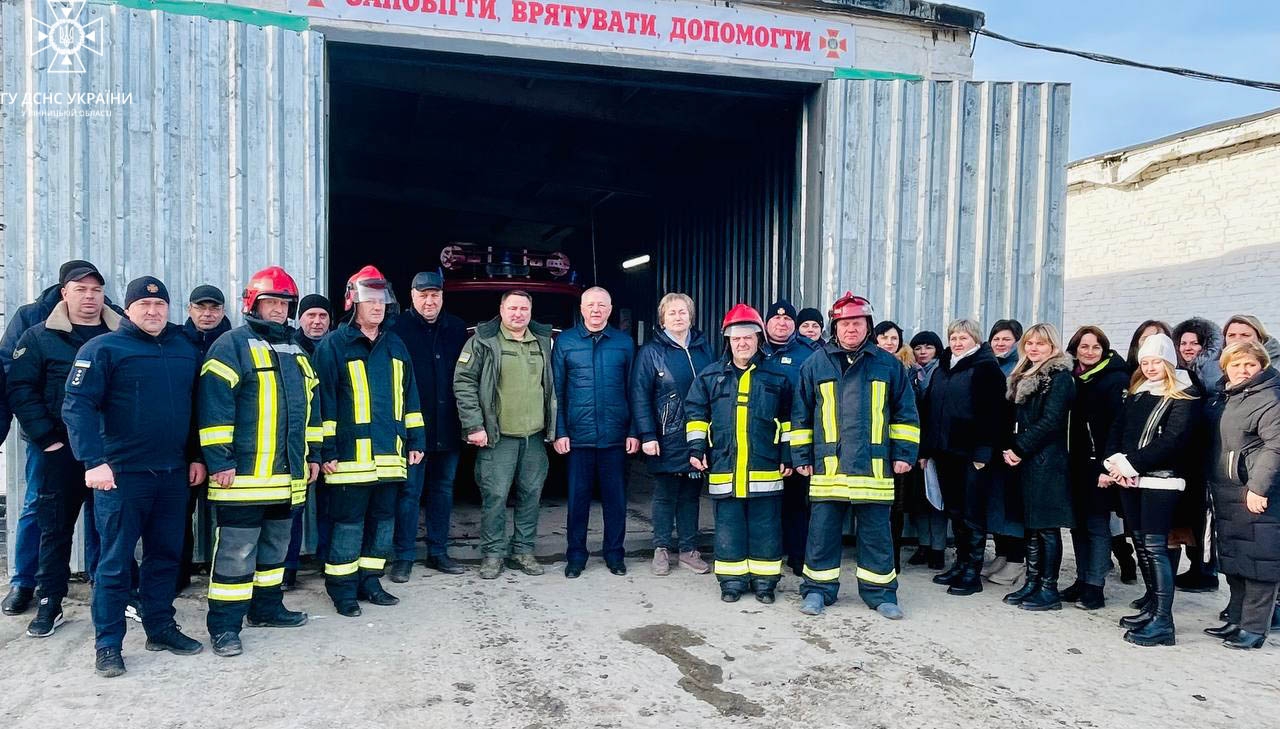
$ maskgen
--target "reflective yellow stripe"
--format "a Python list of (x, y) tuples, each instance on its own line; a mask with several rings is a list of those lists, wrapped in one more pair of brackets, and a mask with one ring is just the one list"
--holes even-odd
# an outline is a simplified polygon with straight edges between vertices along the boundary
[(382, 570), (385, 566), (385, 558), (360, 557), (358, 561), (358, 566), (360, 569), (375, 570)]
[(260, 572), (255, 572), (253, 585), (259, 587), (273, 587), (282, 583), (284, 574), (284, 567)]
[(896, 579), (897, 575), (896, 571), (891, 570), (888, 574), (880, 574), (872, 572), (861, 567), (856, 568), (856, 578), (861, 581), (879, 585), (884, 585), (892, 583)]
[(403, 363), (400, 359), (392, 357), (392, 382), (393, 404), (393, 415), (396, 420), (400, 420), (404, 419), (403, 376)]
[(331, 485), (344, 485), (374, 483), (378, 480), (378, 474), (376, 470), (350, 473), (336, 473), (327, 475), (323, 478), (325, 483)]
[(371, 423), (369, 393), (369, 385), (365, 365), (362, 360), (352, 360), (347, 363), (351, 382), (353, 399), (353, 419), (355, 424), (366, 424)]
[(292, 494), (290, 487), (276, 488), (228, 488), (210, 487), (208, 491), (208, 500), (213, 501), (264, 501), (291, 500)]
[(336, 421), (330, 420), (326, 420), (321, 423), (324, 437), (332, 437), (336, 436), (336, 431), (337, 425)]
[(838, 437), (836, 415), (835, 382), (825, 382), (819, 384), (819, 392), (821, 403), (824, 443), (835, 443)]
[(254, 586), (253, 582), (241, 583), (220, 583), (211, 581), (209, 585), (208, 596), (210, 600), (231, 601), (246, 601), (252, 599)]
[(878, 478), (876, 479), (884, 478), (884, 459), (872, 457), (872, 467), (873, 477)]
[(782, 479), (781, 471), (777, 470), (773, 470), (769, 471), (750, 471), (748, 474), (748, 480), (753, 482), (760, 481), (769, 481)]
[(735, 495), (740, 498), (745, 498), (748, 493), (748, 479), (747, 466), (750, 452), (748, 428), (750, 418), (747, 405), (750, 389), (752, 371), (756, 368), (753, 363), (741, 374), (738, 384), (738, 403), (735, 410), (736, 457), (734, 479), (734, 487)]
[(789, 432), (789, 443), (793, 446), (798, 446), (811, 445), (813, 441), (813, 429), (798, 429)]
[(416, 428), (425, 426), (425, 421), (421, 412), (410, 412), (406, 414), (404, 421), (406, 428)]
[(355, 459), (356, 463), (368, 463), (373, 461), (372, 453), (371, 438), (356, 438)]
[(269, 476), (274, 470), (277, 441), (276, 437), (277, 429), (277, 410), (276, 373), (271, 371), (259, 371), (258, 416), (257, 451), (255, 462), (254, 476), (259, 478)]
[(823, 463), (824, 468), (823, 473), (833, 475), (837, 473), (838, 469), (838, 457), (833, 455), (828, 456), (824, 456)]
[(324, 431), (323, 427), (311, 426), (306, 427), (306, 441), (314, 443), (322, 442), (324, 437)]
[(707, 439), (710, 426), (709, 422), (698, 420), (691, 420), (686, 423), (686, 439), (688, 443), (699, 439)]
[(873, 380), (871, 384), (871, 443), (875, 445), (882, 444), (884, 439), (884, 425), (885, 421), (884, 414), (886, 387), (886, 382)]
[(816, 570), (811, 568), (806, 564), (802, 570), (802, 574), (812, 580), (820, 582), (830, 582), (839, 580), (841, 569), (838, 567), (832, 569), (822, 570)]
[(744, 576), (750, 573), (748, 560), (731, 562), (719, 560), (715, 560), (714, 565), (714, 573), (718, 575), (735, 576)]
[(917, 426), (906, 424), (890, 424), (890, 438), (918, 444), (920, 441), (920, 430)]
[(201, 447), (206, 446), (230, 444), (234, 441), (234, 426), (211, 426), (199, 429), (199, 438)]
[(309, 361), (308, 357), (304, 354), (298, 354), (296, 357), (299, 366), (302, 370), (305, 378), (313, 380), (318, 380), (318, 379)]
[(272, 364), (270, 346), (265, 341), (259, 340), (250, 340), (248, 343), (253, 361), (256, 368), (271, 368)]
[(748, 559), (750, 573), (755, 575), (768, 576), (781, 575), (781, 570), (782, 560), (775, 560), (765, 561)]
[(207, 373), (211, 373), (225, 380), (231, 388), (235, 388), (239, 380), (239, 376), (231, 367), (216, 359), (209, 359), (203, 365), (201, 371), (202, 376)]
[(326, 563), (324, 571), (326, 575), (339, 576), (343, 576), (356, 573), (358, 569), (358, 562), (354, 561), (353, 562), (342, 564), (332, 564)]

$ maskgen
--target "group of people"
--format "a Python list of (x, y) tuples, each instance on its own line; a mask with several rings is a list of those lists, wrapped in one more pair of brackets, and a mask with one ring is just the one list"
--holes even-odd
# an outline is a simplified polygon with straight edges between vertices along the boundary
[[(817, 616), (838, 598), (845, 540), (855, 540), (857, 594), (884, 618), (901, 619), (897, 593), (903, 539), (913, 533), (920, 546), (907, 563), (929, 565), (954, 596), (980, 592), (984, 581), (1021, 586), (1003, 599), (1028, 611), (1100, 607), (1113, 552), (1140, 571), (1148, 590), (1122, 622), (1126, 640), (1139, 645), (1173, 644), (1172, 598), (1181, 548), (1192, 558), (1186, 589), (1213, 589), (1220, 570), (1232, 588), (1224, 626), (1210, 630), (1231, 647), (1259, 647), (1271, 628), (1280, 576), (1280, 509), (1268, 500), (1280, 477), (1280, 380), (1271, 366), (1277, 344), (1251, 316), (1232, 317), (1223, 336), (1210, 322), (1143, 323), (1123, 359), (1097, 327), (1082, 327), (1065, 347), (1053, 325), (1000, 321), (984, 339), (976, 321), (960, 320), (909, 340), (893, 322), (875, 322), (871, 302), (847, 292), (826, 313), (777, 300), (762, 313), (740, 303), (724, 315), (718, 342), (696, 330), (693, 299), (677, 292), (661, 297), (655, 330), (637, 350), (633, 336), (610, 325), (611, 295), (599, 286), (583, 291), (577, 324), (557, 335), (533, 319), (533, 296), (517, 289), (502, 294), (497, 317), (473, 328), (445, 310), (441, 275), (421, 272), (411, 281), (411, 306), (401, 313), (386, 276), (369, 265), (347, 280), (341, 322), (324, 296), (302, 296), (286, 271), (270, 266), (251, 277), (241, 299), (242, 325), (231, 327), (221, 290), (204, 284), (190, 293), (186, 325), (171, 324), (165, 283), (147, 275), (128, 283), (123, 309), (104, 298), (104, 276), (87, 261), (68, 261), (56, 284), (12, 317), (2, 344), (5, 430), (14, 412), (27, 444), (27, 486), (5, 615), (37, 608), (27, 635), (49, 637), (62, 622), (75, 524), (84, 508), (98, 673), (120, 676), (126, 615), (141, 619), (150, 649), (190, 655), (203, 649), (174, 623), (173, 596), (190, 582), (193, 510), (206, 503), (217, 527), (209, 572), (207, 629), (216, 655), (239, 655), (242, 626), (297, 627), (308, 621), (282, 598), (296, 584), (304, 503), (313, 498), (326, 590), (340, 616), (399, 603), (381, 581), (406, 582), (413, 568), (422, 505), (426, 506), (427, 567), (452, 575), (466, 571), (447, 554), (455, 475), (464, 443), (476, 450), (475, 477), (482, 501), (479, 577), (493, 580), (506, 569), (544, 574), (533, 553), (549, 446), (567, 461), (568, 503), (565, 578), (578, 578), (588, 566), (587, 527), (593, 494), (599, 493), (604, 520), (602, 560), (612, 574), (625, 574), (627, 456), (642, 455), (653, 478), (653, 574), (668, 575), (673, 566), (716, 575), (722, 600), (772, 602), (785, 565), (801, 577), (802, 613)], [(704, 494), (715, 503), (715, 558), (709, 566), (699, 551), (699, 503)], [(1070, 529), (1078, 569), (1074, 585), (1058, 590), (1064, 529)], [(948, 533), (955, 539), (956, 560), (944, 565)], [(995, 536), (995, 560), (985, 561), (987, 535)]]

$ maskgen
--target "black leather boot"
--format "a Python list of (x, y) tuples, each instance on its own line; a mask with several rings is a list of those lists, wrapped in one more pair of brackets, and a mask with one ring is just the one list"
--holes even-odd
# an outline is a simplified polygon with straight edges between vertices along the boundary
[(1042, 557), (1043, 551), (1038, 532), (1030, 532), (1027, 536), (1025, 547), (1026, 551), (1026, 576), (1024, 585), (1019, 589), (1004, 596), (1003, 602), (1012, 605), (1019, 605), (1029, 596), (1038, 590), (1040, 583), (1042, 571)]
[(1039, 584), (1038, 588), (1028, 596), (1019, 604), (1020, 608), (1030, 611), (1040, 611), (1059, 610), (1063, 607), (1057, 588), (1057, 584), (1062, 558), (1062, 542), (1060, 529), (1047, 529), (1038, 531), (1041, 552)]
[(1136, 547), (1135, 558), (1139, 573), (1142, 578), (1145, 590), (1142, 596), (1130, 602), (1130, 608), (1145, 612), (1153, 597), (1151, 586), (1154, 582), (1151, 576), (1149, 557), (1142, 542), (1143, 534), (1136, 532), (1133, 536)]
[(983, 591), (981, 572), (983, 565), (983, 556), (985, 549), (986, 535), (985, 531), (970, 530), (964, 547), (964, 566), (960, 573), (951, 583), (947, 591), (951, 595), (965, 596), (975, 594)]
[(1140, 612), (1135, 614), (1122, 617), (1119, 621), (1120, 627), (1130, 630), (1140, 628), (1148, 623), (1154, 617), (1155, 601), (1155, 580), (1152, 555), (1145, 543), (1146, 533), (1134, 533), (1134, 539), (1136, 550), (1136, 558), (1146, 589), (1145, 596), (1129, 604)]
[(950, 568), (932, 578), (933, 583), (941, 585), (951, 585), (963, 572), (966, 561), (966, 554), (970, 530), (960, 522), (954, 522), (953, 528), (956, 552), (956, 559)]
[(1172, 605), (1175, 587), (1166, 534), (1146, 534), (1143, 538), (1148, 553), (1152, 555), (1152, 571), (1155, 582), (1154, 589), (1154, 607), (1151, 620), (1142, 626), (1128, 631), (1124, 637), (1127, 642), (1142, 646), (1176, 645), (1176, 632), (1172, 617)]

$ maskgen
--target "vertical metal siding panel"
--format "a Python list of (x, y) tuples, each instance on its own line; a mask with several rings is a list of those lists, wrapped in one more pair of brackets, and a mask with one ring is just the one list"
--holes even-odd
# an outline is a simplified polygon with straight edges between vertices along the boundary
[[(918, 258), (923, 245), (919, 239), (920, 203), (921, 108), (922, 82), (913, 81), (901, 85), (901, 115), (898, 159), (896, 163), (899, 182), (897, 189), (898, 202), (895, 235), (889, 251), (896, 252), (892, 289), (893, 317), (905, 328), (917, 319), (918, 295), (916, 276)], [(908, 338), (915, 332), (913, 327), (905, 333)]]
[(1048, 84), (1049, 99), (1048, 144), (1047, 157), (1043, 165), (1048, 181), (1044, 205), (1046, 209), (1041, 211), (1044, 228), (1043, 259), (1041, 265), (1041, 285), (1037, 303), (1039, 307), (1038, 318), (1062, 327), (1064, 314), (1065, 236), (1066, 167), (1069, 160), (1068, 134), (1070, 118), (1070, 86), (1066, 84)]
[(957, 82), (937, 82), (928, 85), (928, 97), (931, 101), (927, 142), (924, 152), (928, 159), (928, 187), (925, 236), (921, 251), (923, 257), (921, 283), (922, 301), (918, 315), (922, 328), (934, 328), (945, 327), (946, 259), (952, 180), (949, 167), (952, 154), (950, 133)]
[(865, 205), (865, 213), (870, 232), (867, 238), (866, 264), (858, 291), (886, 313), (892, 309), (888, 301), (885, 277), (891, 209), (891, 200), (893, 196), (891, 155), (893, 151), (892, 143), (895, 120), (893, 104), (894, 88), (901, 85), (891, 81), (877, 81), (872, 84), (869, 110), (871, 121), (870, 150), (870, 165), (862, 169), (857, 181), (859, 194)]
[(986, 118), (981, 102), (982, 84), (966, 82), (962, 84), (960, 144), (960, 163), (958, 185), (958, 226), (953, 265), (953, 286), (947, 320), (971, 316), (975, 289), (978, 284), (975, 280), (977, 266), (974, 258), (976, 254), (979, 218), (979, 148)]
[(975, 314), (983, 325), (989, 326), (992, 322), (1009, 316), (1008, 303), (1010, 253), (1012, 249), (1010, 238), (1010, 199), (1008, 193), (1011, 173), (1010, 164), (1011, 155), (1010, 124), (1012, 84), (997, 83), (990, 86), (988, 109), (989, 142), (987, 155), (988, 183), (984, 192), (987, 198), (987, 219), (983, 260), (985, 265), (984, 289), (979, 310)]
[(1013, 183), (1016, 187), (1016, 208), (1014, 224), (1016, 260), (1015, 265), (1013, 307), (1019, 316), (1031, 320), (1036, 314), (1035, 294), (1039, 260), (1037, 250), (1040, 228), (1037, 218), (1041, 210), (1039, 203), (1039, 190), (1043, 174), (1044, 152), (1040, 140), (1040, 120), (1042, 112), (1038, 91), (1041, 85), (1020, 84), (1015, 93), (1018, 105), (1017, 156), (1017, 172)]
[(243, 248), (239, 259), (249, 265), (247, 272), (252, 272), (255, 262), (265, 259), (275, 262), (279, 260), (273, 254), (270, 231), (275, 222), (270, 216), (269, 203), (271, 175), (267, 166), (252, 163), (257, 160), (267, 160), (267, 142), (272, 131), (267, 125), (266, 107), (271, 101), (266, 98), (267, 52), (267, 29), (254, 26), (241, 27), (241, 63), (237, 69), (243, 91), (242, 104), (243, 112), (239, 120), (239, 135), (242, 142), (238, 161), (237, 187), (243, 201), (243, 211), (241, 237)]

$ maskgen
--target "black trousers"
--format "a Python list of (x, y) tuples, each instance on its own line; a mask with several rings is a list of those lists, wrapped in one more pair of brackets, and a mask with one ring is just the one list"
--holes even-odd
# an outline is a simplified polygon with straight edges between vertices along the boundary
[(332, 523), (332, 534), (325, 565), (326, 590), (334, 602), (356, 600), (360, 583), (365, 580), (380, 578), (384, 573), (386, 561), (392, 554), (397, 498), (403, 482), (381, 482), (373, 484), (325, 485), (328, 492), (328, 516)]
[(83, 507), (93, 511), (93, 492), (85, 485), (85, 470), (83, 464), (75, 459), (70, 447), (64, 444), (60, 449), (42, 454), (39, 466), (41, 470), (36, 508), (40, 535), (38, 568), (36, 582), (42, 596), (50, 598), (51, 602), (62, 600), (67, 595), (74, 530)]
[(1280, 583), (1259, 581), (1233, 575), (1226, 575), (1226, 580), (1230, 589), (1230, 600), (1228, 606), (1228, 621), (1240, 625), (1242, 629), (1254, 633), (1266, 635), (1269, 630)]
[(210, 569), (208, 627), (211, 637), (227, 632), (240, 633), (245, 615), (252, 609), (270, 616), (283, 602), (281, 587), (291, 528), (291, 507), (289, 503), (262, 505), (250, 503), (218, 503), (213, 507), (216, 523), (214, 555)]
[(784, 489), (782, 497), (781, 512), (783, 550), (786, 555), (788, 566), (797, 571), (803, 568), (808, 535), (810, 511), (808, 496), (809, 478), (796, 474), (784, 479)]

